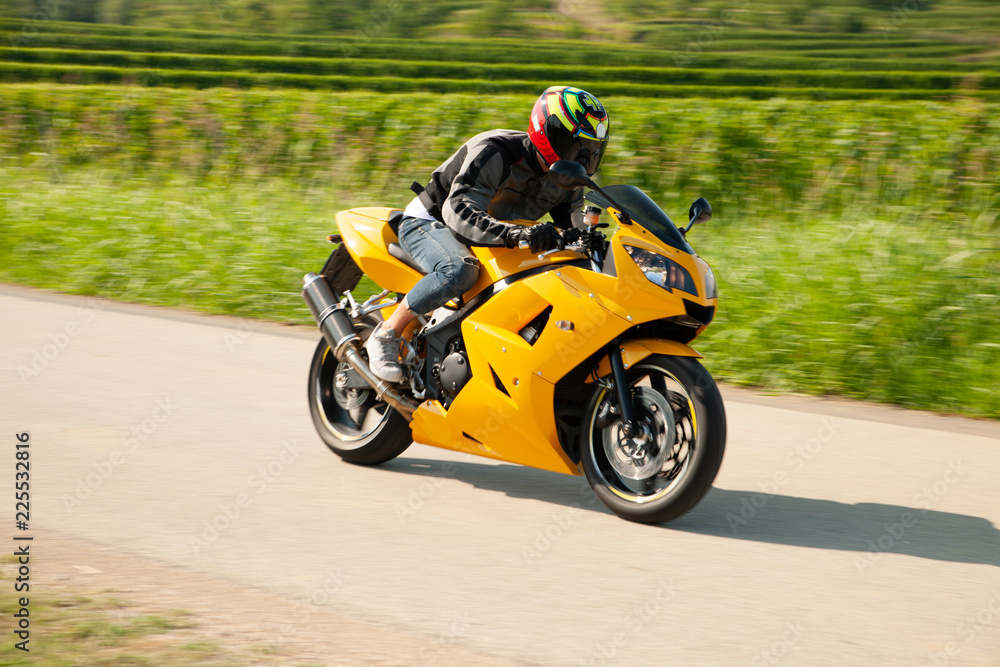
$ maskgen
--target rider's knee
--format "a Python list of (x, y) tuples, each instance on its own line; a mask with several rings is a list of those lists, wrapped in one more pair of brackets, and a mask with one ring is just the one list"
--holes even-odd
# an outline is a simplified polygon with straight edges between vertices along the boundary
[(445, 291), (456, 295), (460, 295), (472, 287), (478, 279), (479, 271), (479, 261), (472, 257), (452, 256), (437, 267), (445, 283)]
[(472, 288), (478, 280), (480, 268), (478, 260), (473, 257), (464, 257), (461, 262), (459, 269), (455, 278), (455, 286), (463, 293)]

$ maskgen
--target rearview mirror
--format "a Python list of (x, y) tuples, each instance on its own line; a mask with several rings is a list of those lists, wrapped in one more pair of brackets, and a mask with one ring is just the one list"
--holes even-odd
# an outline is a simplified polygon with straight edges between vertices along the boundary
[(549, 172), (553, 174), (553, 179), (559, 187), (567, 190), (571, 190), (580, 187), (589, 186), (593, 187), (592, 182), (588, 175), (584, 166), (577, 162), (569, 160), (558, 160), (551, 165)]
[(711, 219), (712, 215), (712, 211), (711, 206), (705, 197), (700, 197), (692, 204), (689, 210), (689, 222), (687, 226), (681, 229), (682, 234), (686, 235), (693, 225), (705, 223)]
[(709, 221), (712, 217), (712, 213), (711, 204), (703, 197), (699, 197), (692, 205), (689, 211), (689, 226), (692, 224), (701, 224)]

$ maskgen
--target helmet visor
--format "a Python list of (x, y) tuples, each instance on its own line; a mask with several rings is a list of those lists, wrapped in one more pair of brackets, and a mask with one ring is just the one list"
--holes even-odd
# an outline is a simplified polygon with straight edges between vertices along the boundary
[(560, 157), (577, 162), (584, 166), (589, 176), (593, 176), (598, 169), (603, 158), (607, 145), (607, 140), (598, 140), (580, 137), (576, 137), (564, 154), (560, 152)]

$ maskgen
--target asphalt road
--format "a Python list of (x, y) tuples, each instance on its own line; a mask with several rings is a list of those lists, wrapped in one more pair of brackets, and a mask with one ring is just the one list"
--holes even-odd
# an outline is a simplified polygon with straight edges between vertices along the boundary
[(32, 445), (32, 528), (239, 587), (305, 600), (322, 590), (327, 611), (414, 639), (411, 656), (400, 664), (435, 664), (453, 650), (501, 663), (532, 665), (1000, 665), (1000, 424), (858, 404), (724, 390), (729, 423), (728, 451), (715, 487), (694, 511), (667, 526), (642, 526), (619, 520), (589, 495), (585, 481), (417, 445), (381, 469), (344, 465), (315, 435), (306, 406), (306, 371), (319, 334), (305, 330), (0, 287), (0, 427), (8, 469), (0, 478), (5, 515), (13, 523), (14, 432), (30, 431)]

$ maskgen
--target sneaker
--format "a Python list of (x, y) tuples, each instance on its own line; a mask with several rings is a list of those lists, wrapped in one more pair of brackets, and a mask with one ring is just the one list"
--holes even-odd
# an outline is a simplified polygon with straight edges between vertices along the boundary
[(393, 330), (386, 328), (384, 323), (379, 323), (367, 341), (365, 347), (368, 353), (370, 367), (374, 374), (386, 382), (397, 383), (403, 380), (404, 370), (399, 360), (400, 346), (400, 340)]

